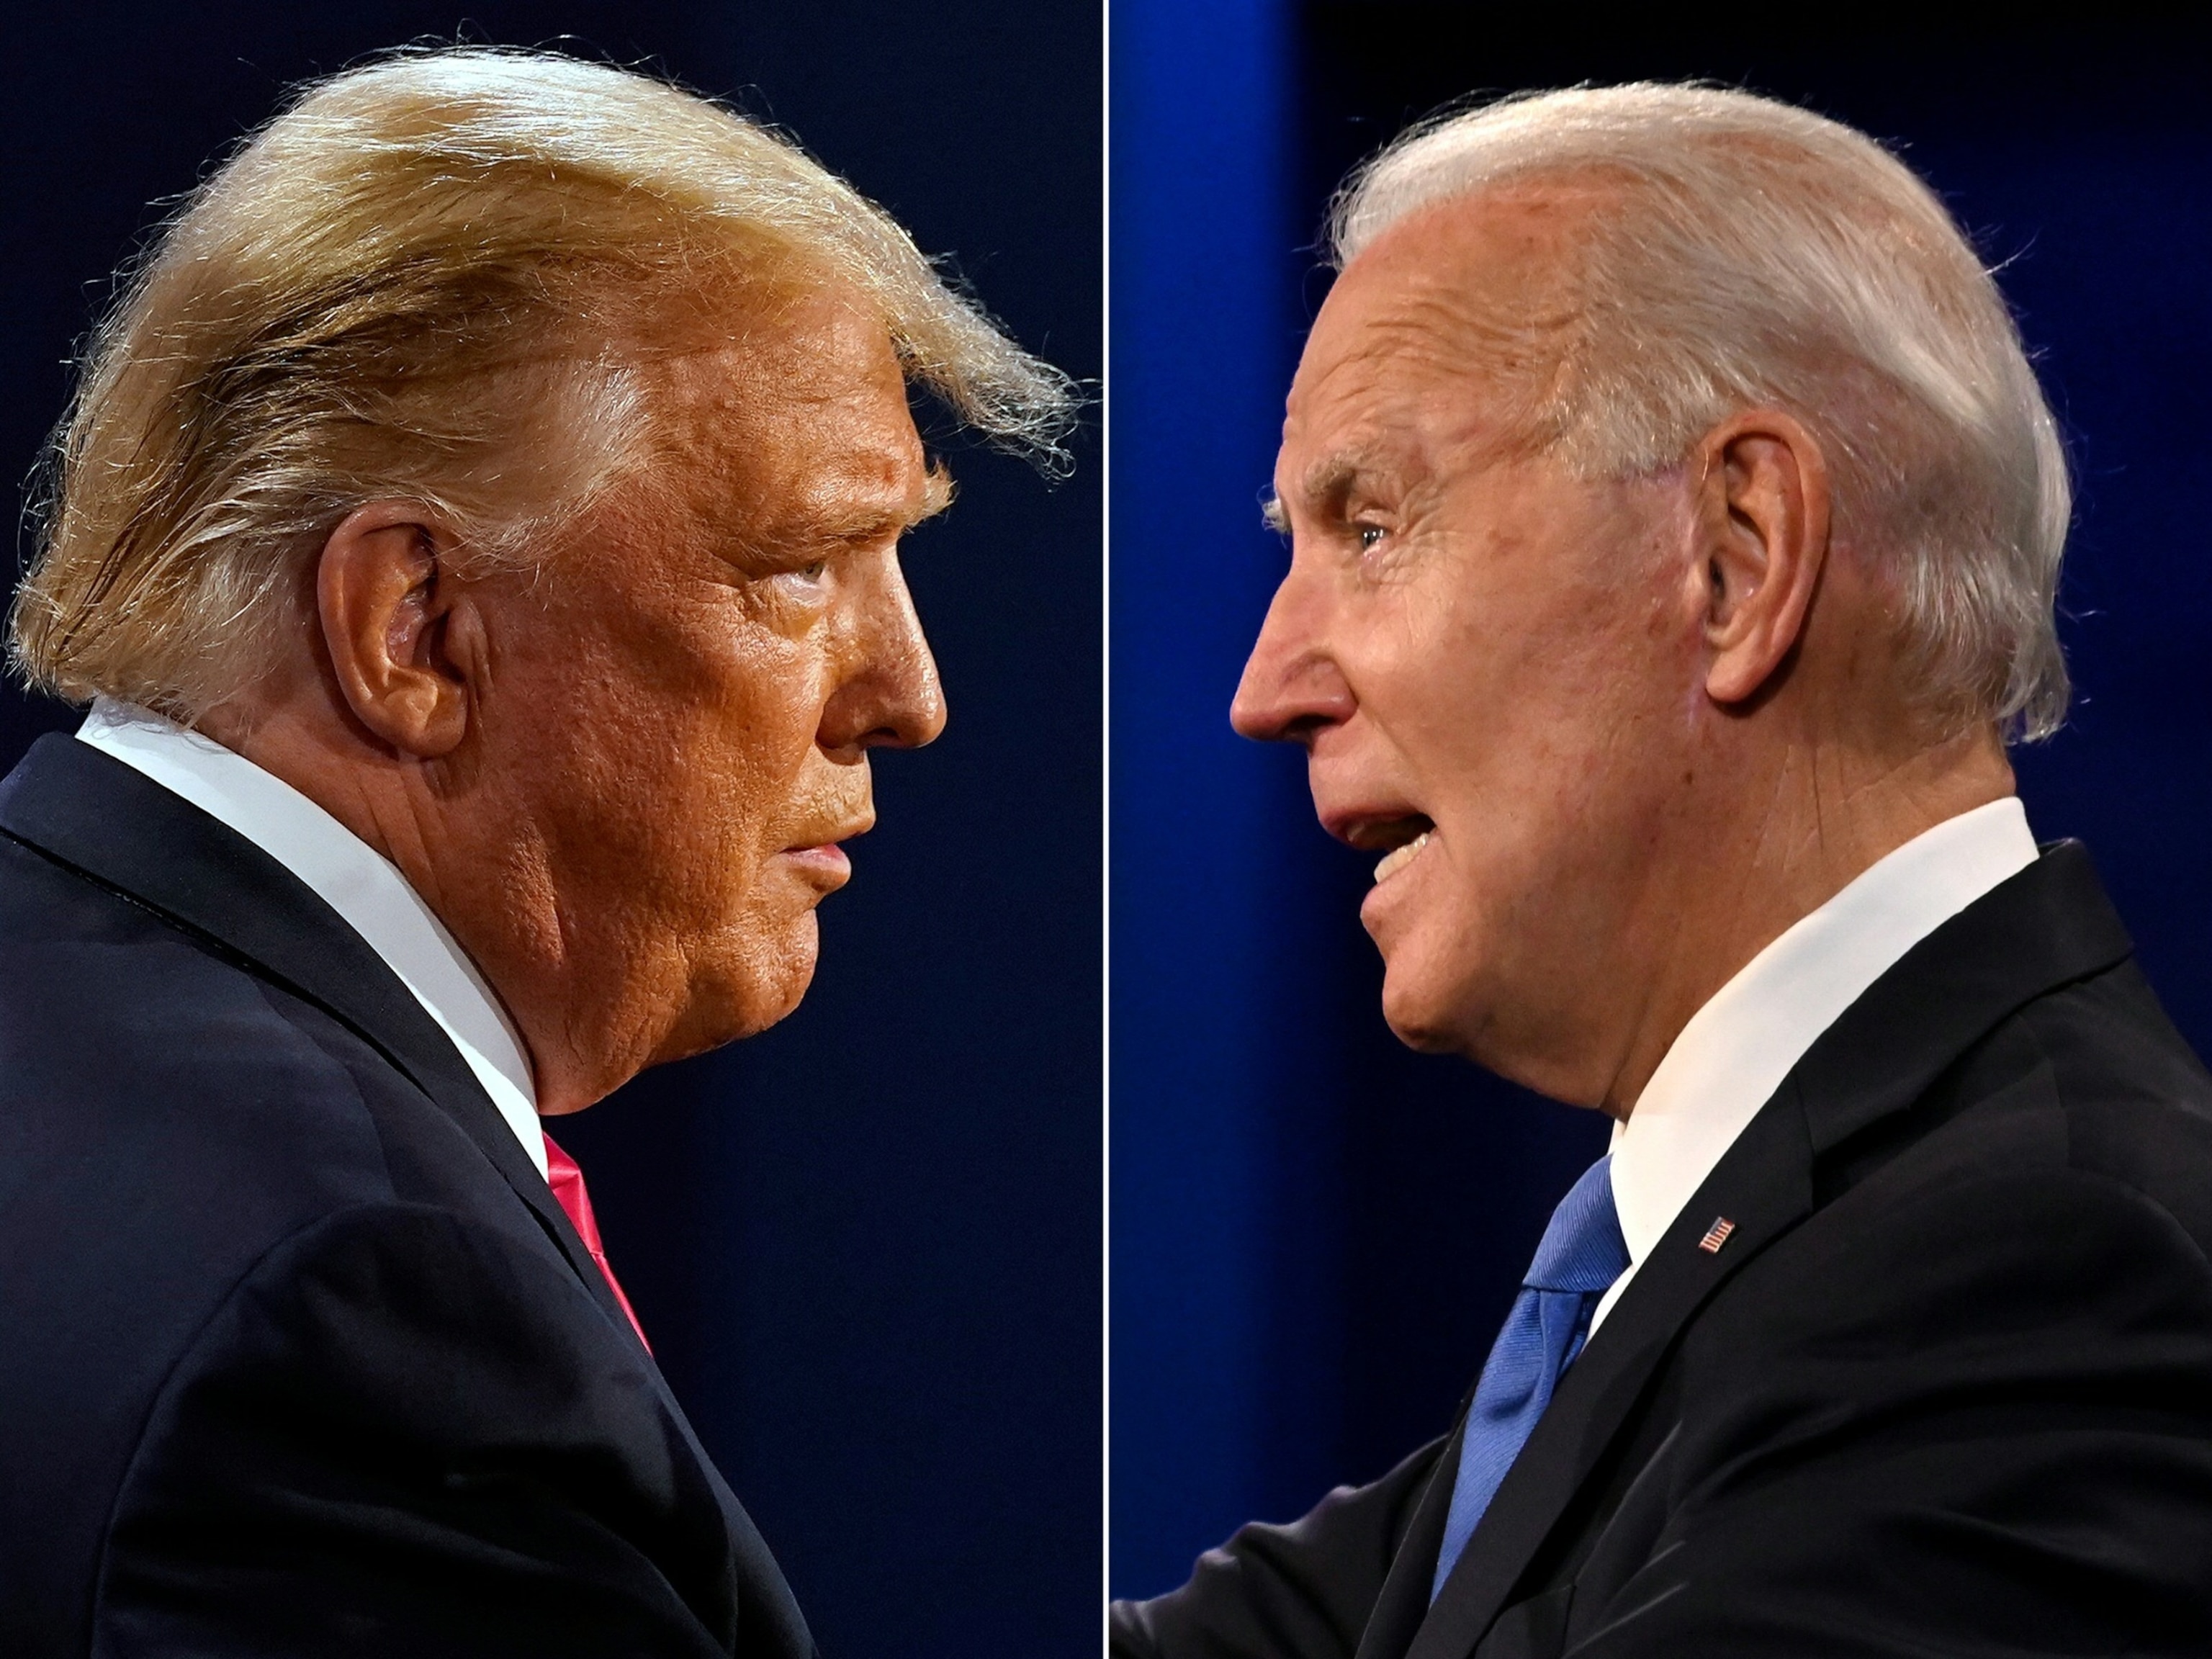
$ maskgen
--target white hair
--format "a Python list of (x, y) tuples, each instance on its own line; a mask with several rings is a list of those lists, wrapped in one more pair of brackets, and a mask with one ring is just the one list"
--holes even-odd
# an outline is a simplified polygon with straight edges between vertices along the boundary
[(1329, 241), (1340, 267), (1409, 214), (1479, 191), (1587, 182), (1598, 202), (1577, 235), (1568, 282), (1572, 321), (1543, 331), (1533, 433), (1586, 477), (1644, 476), (1680, 462), (1715, 422), (1747, 406), (1781, 406), (1804, 421), (1832, 452), (1838, 544), (1856, 547), (1890, 588), (1928, 700), (1960, 723), (1991, 720), (2016, 738), (2044, 738), (2063, 723), (2069, 691), (2053, 611), (2072, 499), (2057, 425), (1996, 285), (1941, 201), (1908, 167), (1869, 137), (1814, 113), (1736, 90), (1640, 83), (1522, 95), (1432, 121), (1406, 134), (1354, 175), (1332, 206)]

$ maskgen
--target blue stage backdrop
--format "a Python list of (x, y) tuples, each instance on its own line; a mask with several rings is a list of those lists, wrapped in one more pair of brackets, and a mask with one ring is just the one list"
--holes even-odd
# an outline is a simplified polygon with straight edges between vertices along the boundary
[(1477, 1370), (1553, 1204), (1604, 1144), (1603, 1122), (1394, 1043), (1378, 1016), (1379, 967), (1355, 915), (1370, 860), (1332, 847), (1312, 822), (1297, 756), (1242, 747), (1226, 729), (1226, 702), (1285, 555), (1255, 524), (1291, 367), (1326, 282), (1313, 247), (1328, 197), (1346, 170), (1412, 120), (1470, 93), (1643, 78), (1706, 77), (1798, 100), (1894, 142), (1948, 198), (2002, 276), (2067, 428), (2082, 498), (2063, 604), (2081, 701), (2067, 732), (2016, 758), (2036, 831), (2088, 842), (2177, 1020), (2202, 1049), (2212, 1044), (2212, 697), (2203, 670), (2212, 625), (2205, 387), (2212, 357), (2212, 111), (2174, 34), (1828, 31), (1816, 49), (1638, 23), (1575, 31), (1467, 6), (1116, 2), (1113, 27), (1112, 1241), (1112, 1589), (1157, 1595), (1242, 1520), (1297, 1515), (1336, 1482), (1370, 1480), (1441, 1429)]
[[(784, 1564), (826, 1652), (929, 1659), (1086, 1654), (1095, 1647), (1101, 1528), (1100, 460), (1094, 419), (1070, 481), (1050, 489), (1019, 463), (947, 442), (960, 501), (912, 542), (907, 563), (945, 678), (952, 720), (933, 750), (878, 757), (881, 828), (854, 848), (855, 881), (824, 908), (822, 972), (801, 1011), (762, 1039), (647, 1076), (560, 1131), (588, 1173), (610, 1248), (677, 1391)], [(0, 458), (21, 478), (67, 395), (65, 359), (161, 198), (179, 194), (295, 81), (412, 39), (498, 40), (656, 64), (788, 127), (961, 269), (1024, 342), (1094, 384), (1101, 372), (1100, 27), (1095, 8), (823, 0), (817, 4), (376, 0), (308, 7), (257, 0), (214, 9), (96, 0), (11, 17), (5, 58), (6, 256), (0, 258)], [(74, 714), (10, 693), (0, 696), (0, 764)]]

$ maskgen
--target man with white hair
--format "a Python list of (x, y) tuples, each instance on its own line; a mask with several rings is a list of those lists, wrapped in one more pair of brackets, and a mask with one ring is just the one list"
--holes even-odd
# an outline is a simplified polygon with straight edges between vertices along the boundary
[(1934, 195), (1864, 136), (1741, 92), (1640, 84), (1522, 97), (1443, 120), (1396, 143), (1340, 199), (1332, 228), (1341, 273), (1314, 325), (1289, 399), (1271, 513), (1292, 549), (1232, 711), (1240, 732), (1302, 744), (1322, 824), (1380, 860), (1361, 915), (1387, 962), (1383, 1012), (1396, 1033), (1616, 1120), (1613, 1149), (1562, 1200), (1480, 1377), (1449, 1433), (1369, 1487), (1337, 1491), (1295, 1525), (1245, 1528), (1171, 1595), (1114, 1611), (1114, 1650), (1132, 1659), (2204, 1653), (2212, 1638), (2212, 1080), (2164, 1018), (2081, 847), (2032, 840), (2005, 748), (2055, 728), (2068, 697), (2052, 609), (2069, 495), (2053, 422), (1997, 289)]
[(95, 337), (54, 454), (42, 544), (13, 617), (20, 667), (91, 714), (76, 736), (44, 738), (0, 788), (0, 1650), (9, 1654), (810, 1655), (814, 1644), (778, 1568), (669, 1394), (599, 1239), (580, 1172), (541, 1128), (652, 1066), (757, 1032), (798, 1003), (816, 961), (815, 906), (850, 874), (842, 842), (871, 826), (870, 750), (928, 743), (945, 719), (936, 671), (899, 568), (899, 538), (949, 497), (908, 411), (918, 383), (988, 435), (1055, 463), (1071, 389), (946, 286), (897, 225), (784, 140), (667, 84), (550, 55), (466, 51), (398, 55), (310, 88), (189, 198)]

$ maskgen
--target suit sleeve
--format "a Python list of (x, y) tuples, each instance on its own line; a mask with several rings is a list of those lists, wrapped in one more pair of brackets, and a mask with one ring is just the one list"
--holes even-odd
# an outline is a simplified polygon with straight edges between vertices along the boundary
[(94, 1650), (121, 1656), (217, 1653), (250, 1659), (323, 1656), (697, 1656), (726, 1654), (738, 1640), (726, 1528), (702, 1528), (702, 1474), (683, 1450), (643, 1360), (549, 1255), (436, 1209), (377, 1204), (329, 1217), (270, 1252), (202, 1334), (158, 1400), (117, 1504), (95, 1607)]
[(1446, 1443), (1441, 1438), (1411, 1456), (1380, 1480), (1359, 1488), (1338, 1488), (1301, 1520), (1287, 1525), (1248, 1524), (1224, 1545), (1201, 1555), (1184, 1587), (1152, 1601), (1116, 1602), (1110, 1612), (1111, 1659), (1352, 1659), (1395, 1557)]
[(1620, 1586), (1600, 1607), (1577, 1597), (1565, 1650), (1578, 1659), (1894, 1659), (1930, 1655), (2203, 1654), (2212, 1643), (2212, 1273), (2191, 1237), (2158, 1205), (2115, 1180), (2059, 1168), (1932, 1184), (1867, 1212), (1863, 1223), (1778, 1243), (1686, 1341), (1680, 1443), (1645, 1474), (1667, 1486), (1657, 1535), (1597, 1545), (1632, 1550), (1639, 1565), (1624, 1577), (1593, 1556), (1577, 1577)]

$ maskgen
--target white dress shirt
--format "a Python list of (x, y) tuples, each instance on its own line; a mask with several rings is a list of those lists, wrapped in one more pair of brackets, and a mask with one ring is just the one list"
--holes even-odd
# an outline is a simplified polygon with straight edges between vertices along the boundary
[(548, 1169), (544, 1139), (535, 1106), (534, 1084), (520, 1041), (497, 999), (465, 952), (397, 868), (306, 795), (228, 748), (142, 708), (100, 697), (76, 736), (130, 766), (220, 821), (276, 860), (332, 908), (384, 961), (448, 1036), (542, 1176)]
[(1631, 1263), (1593, 1312), (1592, 1332), (1604, 1320), (1647, 1256), (1729, 1147), (1818, 1037), (1913, 945), (2039, 856), (2020, 800), (2008, 797), (1948, 819), (1893, 851), (1768, 945), (1702, 1006), (1675, 1039), (1614, 1137), (1610, 1172), (1617, 1212)]

